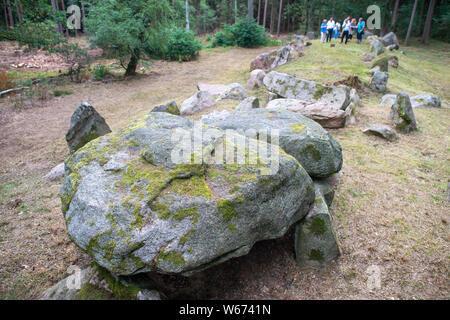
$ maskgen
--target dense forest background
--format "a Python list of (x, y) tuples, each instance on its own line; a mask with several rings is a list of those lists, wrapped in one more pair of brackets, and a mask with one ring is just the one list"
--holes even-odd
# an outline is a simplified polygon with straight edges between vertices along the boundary
[[(302, 33), (309, 31), (318, 31), (322, 19), (333, 16), (337, 19), (343, 19), (349, 15), (355, 17), (368, 17), (366, 10), (369, 5), (377, 5), (381, 8), (382, 28), (378, 32), (382, 34), (393, 30), (401, 39), (406, 36), (413, 11), (414, 11), (411, 33), (412, 36), (423, 36), (425, 43), (430, 37), (446, 41), (450, 41), (450, 33), (448, 29), (450, 25), (450, 6), (448, 0), (360, 0), (356, 1), (342, 0), (172, 0), (159, 0), (157, 1), (133, 1), (138, 3), (145, 2), (149, 5), (159, 6), (163, 10), (161, 18), (170, 20), (171, 25), (186, 27), (187, 17), (189, 27), (197, 34), (211, 33), (227, 24), (231, 24), (250, 14), (272, 34), (291, 32)], [(101, 2), (105, 3), (110, 1), (78, 0), (1, 0), (0, 22), (3, 29), (17, 26), (25, 21), (42, 22), (50, 19), (57, 22), (59, 32), (74, 35), (85, 30), (83, 22), (80, 30), (74, 31), (68, 30), (65, 26), (66, 16), (65, 11), (69, 6), (74, 4), (80, 6), (82, 16), (88, 16), (91, 8)], [(125, 7), (131, 1), (121, 1)], [(166, 9), (160, 6), (163, 2), (167, 3)], [(1, 33), (5, 38), (5, 32)], [(248, 12), (249, 8), (252, 14)]]

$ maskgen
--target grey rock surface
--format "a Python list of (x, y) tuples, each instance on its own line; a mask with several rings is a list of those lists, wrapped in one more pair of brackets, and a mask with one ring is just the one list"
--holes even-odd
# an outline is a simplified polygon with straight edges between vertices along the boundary
[[(212, 157), (220, 160), (224, 146), (229, 150), (258, 155), (257, 145), (246, 145), (244, 136), (199, 124), (195, 124), (190, 120), (165, 113), (151, 113), (144, 118), (133, 122), (126, 128), (90, 142), (66, 160), (66, 179), (61, 191), (62, 206), (68, 232), (72, 240), (101, 266), (117, 275), (129, 275), (147, 272), (188, 275), (203, 270), (232, 258), (247, 254), (257, 241), (282, 237), (290, 227), (305, 216), (315, 196), (311, 178), (300, 164), (276, 145), (260, 143), (260, 147), (269, 151), (270, 158), (264, 163), (239, 164), (211, 162)], [(306, 145), (306, 152), (313, 158), (331, 159), (340, 167), (342, 163), (340, 146), (315, 123), (305, 126), (305, 139), (317, 135), (319, 140)], [(124, 166), (118, 171), (108, 171), (103, 168), (118, 152), (128, 155), (121, 160)], [(199, 138), (201, 144), (192, 152), (189, 146)], [(197, 164), (190, 163), (190, 159), (199, 160)], [(187, 140), (189, 148), (183, 144)]]
[(388, 126), (384, 125), (375, 124), (364, 130), (362, 133), (375, 135), (383, 138), (389, 141), (394, 141), (398, 139), (398, 136), (394, 129)]
[(159, 105), (154, 107), (151, 112), (166, 112), (175, 115), (180, 115), (180, 111), (176, 102), (175, 101), (171, 101), (171, 102), (165, 104)]
[(409, 96), (406, 92), (401, 92), (397, 94), (396, 100), (394, 104), (391, 108), (390, 116), (392, 121), (393, 126), (399, 131), (403, 133), (408, 133), (417, 130), (417, 125), (414, 113)]
[(90, 141), (111, 132), (111, 130), (104, 119), (89, 102), (83, 102), (75, 111), (71, 116), (70, 127), (66, 135), (66, 140), (71, 154)]
[[(311, 177), (326, 177), (336, 172), (340, 171), (343, 162), (342, 153), (342, 149), (339, 143), (317, 123), (301, 115), (292, 112), (263, 109), (254, 109), (245, 113), (238, 113), (220, 121), (206, 122), (210, 125), (225, 130), (229, 129), (236, 130), (244, 134), (251, 134), (251, 132), (245, 132), (249, 129), (260, 130), (267, 130), (269, 135), (276, 132), (279, 136), (279, 145), (286, 153), (296, 158)], [(273, 141), (275, 137), (270, 136), (270, 140)]]
[(207, 91), (199, 91), (183, 102), (180, 108), (181, 115), (190, 115), (207, 108), (214, 107), (216, 103), (212, 95)]

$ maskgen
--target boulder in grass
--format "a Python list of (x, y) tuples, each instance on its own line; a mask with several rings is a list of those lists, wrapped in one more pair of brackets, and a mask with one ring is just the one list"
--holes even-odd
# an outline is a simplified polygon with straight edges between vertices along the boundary
[(256, 109), (260, 107), (259, 100), (258, 98), (254, 97), (250, 97), (248, 98), (247, 98), (243, 101), (236, 107), (235, 112), (244, 112), (249, 111), (253, 109)]
[(332, 261), (339, 257), (341, 253), (334, 228), (332, 219), (327, 202), (321, 188), (318, 184), (314, 183), (316, 196), (316, 199), (307, 216), (296, 225), (295, 232), (295, 251), (297, 264), (302, 268), (322, 268), (326, 266)]
[(393, 32), (389, 32), (389, 33), (384, 36), (383, 36), (381, 40), (384, 46), (396, 45), (397, 47), (399, 46), (399, 42), (397, 37)]
[(111, 132), (111, 130), (104, 119), (89, 102), (83, 102), (75, 111), (71, 117), (70, 123), (70, 127), (66, 135), (66, 139), (70, 153), (73, 153), (80, 148), (92, 140)]
[(393, 126), (399, 131), (403, 133), (408, 133), (417, 130), (417, 125), (414, 113), (409, 96), (406, 92), (401, 92), (397, 94), (396, 100), (394, 104), (391, 108), (390, 116), (392, 121)]
[(227, 99), (238, 100), (243, 100), (247, 98), (248, 96), (245, 89), (238, 83), (233, 83), (228, 86), (227, 90), (222, 93), (217, 100), (218, 101)]
[(376, 92), (381, 93), (385, 92), (387, 89), (387, 84), (389, 76), (390, 75), (386, 72), (379, 71), (375, 71), (369, 85), (369, 88)]
[(379, 105), (387, 107), (391, 107), (395, 102), (397, 96), (394, 94), (385, 94), (381, 99), (379, 103)]
[(393, 44), (386, 47), (386, 49), (390, 51), (399, 50), (399, 45), (397, 44)]
[(263, 53), (259, 55), (253, 60), (252, 61), (250, 65), (250, 70), (255, 70), (259, 69), (264, 71), (266, 72), (270, 71), (277, 55), (277, 51), (275, 49), (274, 51)]
[(394, 141), (398, 139), (398, 136), (394, 129), (388, 126), (384, 125), (380, 125), (376, 124), (371, 126), (363, 131), (364, 132), (362, 133), (375, 135), (383, 138), (389, 141)]
[(279, 140), (280, 147), (288, 154), (294, 157), (308, 173), (311, 177), (322, 178), (327, 177), (340, 170), (343, 162), (341, 146), (332, 136), (317, 123), (301, 115), (292, 112), (264, 109), (253, 109), (245, 113), (238, 113), (219, 121), (206, 122), (206, 124), (225, 130), (231, 129), (242, 133), (251, 135), (256, 131), (267, 131), (271, 141)]
[(54, 181), (63, 177), (65, 172), (64, 161), (53, 168), (53, 169), (44, 177), (50, 181)]
[(289, 99), (295, 99), (299, 100), (306, 105), (311, 105), (316, 104), (321, 106), (325, 105), (333, 109), (340, 109), (344, 110), (350, 102), (350, 88), (346, 86), (325, 86), (313, 81), (300, 79), (290, 75), (273, 71), (264, 77), (264, 84), (269, 91), (276, 94), (281, 97)]
[(423, 95), (418, 95), (411, 98), (411, 103), (413, 108), (441, 108), (441, 101), (439, 97), (437, 96), (426, 94), (421, 94)]
[(152, 110), (151, 112), (166, 112), (175, 115), (180, 115), (180, 111), (175, 101), (171, 101), (171, 102), (161, 105), (155, 106)]
[(315, 121), (325, 128), (336, 129), (345, 127), (348, 115), (345, 110), (334, 108), (328, 105), (310, 104), (304, 104), (301, 100), (293, 99), (277, 99), (270, 101), (266, 107), (267, 110), (288, 111), (304, 116)]
[(310, 40), (314, 40), (315, 38), (315, 33), (311, 31), (309, 31), (308, 33), (307, 31), (306, 37)]
[(370, 40), (370, 48), (371, 52), (375, 57), (381, 55), (385, 51), (384, 47), (382, 43), (379, 39), (375, 38), (374, 38)]
[(273, 69), (277, 67), (285, 64), (290, 61), (293, 57), (294, 49), (289, 45), (288, 45), (279, 49), (276, 54), (275, 59), (271, 65), (271, 69)]
[(399, 64), (399, 60), (397, 56), (392, 54), (391, 54), (387, 56), (388, 58), (388, 62), (389, 66), (396, 68), (398, 68)]
[(380, 69), (380, 71), (387, 72), (388, 72), (389, 63), (389, 59), (388, 56), (384, 55), (381, 56), (376, 58), (372, 61), (372, 68), (379, 67)]
[(252, 90), (258, 89), (259, 88), (263, 86), (263, 80), (266, 75), (266, 74), (263, 70), (259, 69), (258, 69), (251, 71), (250, 77), (247, 83), (247, 89)]
[(180, 108), (181, 115), (191, 115), (197, 112), (207, 108), (214, 107), (216, 103), (212, 95), (207, 91), (199, 91), (183, 102)]
[(197, 85), (198, 91), (207, 91), (210, 95), (214, 96), (218, 96), (225, 92), (228, 88), (228, 86), (227, 85), (219, 84), (210, 84), (198, 83)]
[(365, 52), (362, 56), (362, 60), (366, 62), (369, 62), (373, 60), (374, 58), (374, 56), (370, 54), (366, 53)]
[[(188, 275), (198, 272), (233, 258), (247, 254), (257, 241), (283, 237), (290, 227), (302, 219), (307, 213), (315, 198), (312, 180), (296, 159), (288, 155), (276, 145), (260, 142), (260, 147), (268, 151), (267, 161), (251, 163), (219, 163), (221, 150), (229, 150), (251, 155), (258, 154), (257, 145), (248, 144), (244, 136), (203, 125), (194, 123), (188, 119), (166, 113), (151, 113), (144, 118), (133, 122), (124, 129), (92, 141), (72, 155), (66, 162), (66, 179), (61, 191), (62, 208), (68, 232), (72, 240), (98, 264), (116, 275), (132, 275), (149, 272)], [(114, 173), (103, 168), (118, 153), (125, 155), (122, 168)], [(316, 159), (319, 155), (312, 141), (307, 151)], [(196, 147), (193, 153), (190, 147), (193, 141)], [(320, 152), (320, 157), (329, 157)]]

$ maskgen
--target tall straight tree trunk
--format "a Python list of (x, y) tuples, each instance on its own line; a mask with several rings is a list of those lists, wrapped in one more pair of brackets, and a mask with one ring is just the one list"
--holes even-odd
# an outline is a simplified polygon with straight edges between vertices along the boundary
[(277, 39), (280, 35), (280, 29), (282, 14), (282, 10), (283, 0), (280, 0), (279, 9), (278, 21), (277, 30)]
[(408, 43), (408, 42), (411, 32), (414, 21), (415, 13), (417, 8), (418, 0), (415, 0), (411, 16), (410, 22), (407, 33), (404, 44), (405, 44), (405, 47)]
[(419, 21), (418, 25), (417, 34), (418, 36), (422, 34), (422, 31), (423, 19), (426, 3), (428, 1), (424, 0), (422, 2), (422, 4), (421, 9), (419, 17)]
[(429, 5), (426, 19), (423, 33), (422, 38), (422, 43), (427, 45), (429, 44), (431, 27), (433, 13), (436, 2), (435, 0), (430, 0), (430, 4)]
[(12, 29), (14, 26), (14, 22), (12, 12), (10, 1), (11, 0), (7, 0), (7, 6), (9, 21), (9, 25)]
[(84, 1), (82, 0), (80, 0), (81, 8), (82, 18), (81, 29), (84, 34), (85, 31), (85, 12)]
[(248, 0), (248, 16), (250, 19), (254, 19), (254, 13), (253, 4), (253, 0)]
[(274, 8), (275, 6), (274, 4), (275, 0), (272, 0), (271, 3), (271, 15), (270, 20), (271, 18), (270, 25), (270, 34), (273, 34), (274, 24), (275, 16), (275, 12)]
[(262, 0), (259, 0), (258, 7), (258, 24), (261, 24), (261, 6)]
[(394, 30), (398, 17), (398, 10), (399, 8), (400, 0), (396, 0), (394, 6), (392, 17), (391, 24), (391, 29)]
[(186, 13), (186, 29), (189, 30), (190, 30), (189, 12), (189, 1), (187, 0), (185, 1)]
[[(64, 0), (61, 0), (61, 5), (62, 11), (66, 12), (66, 10)], [(66, 36), (69, 37), (69, 30), (70, 29), (66, 28)]]
[(234, 20), (236, 24), (237, 21), (237, 13), (238, 11), (237, 0), (234, 0)]
[(7, 9), (6, 0), (3, 0), (4, 13), (5, 23), (6, 28), (10, 27), (9, 26), (8, 15)]
[(19, 2), (21, 1), (15, 0), (15, 6), (17, 11), (18, 19), (19, 23), (23, 21), (22, 4)]
[[(63, 33), (63, 28), (61, 22), (58, 22), (58, 27), (59, 33)], [(54, 0), (56, 11), (60, 12), (58, 11), (60, 11), (58, 0)]]
[(264, 28), (266, 28), (266, 20), (267, 16), (268, 2), (270, 0), (265, 0), (264, 12), (263, 23)]

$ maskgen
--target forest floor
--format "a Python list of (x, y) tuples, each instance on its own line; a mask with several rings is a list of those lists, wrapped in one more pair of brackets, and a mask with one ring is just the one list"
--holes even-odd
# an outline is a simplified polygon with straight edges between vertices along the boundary
[[(401, 90), (410, 94), (431, 93), (439, 95), (443, 103), (442, 109), (415, 109), (419, 131), (408, 135), (401, 135), (398, 141), (391, 143), (362, 133), (363, 128), (375, 123), (389, 124), (389, 108), (377, 106), (382, 95), (367, 90), (369, 64), (362, 61), (361, 54), (369, 51), (367, 43), (330, 46), (320, 44), (316, 39), (302, 57), (276, 70), (328, 84), (355, 74), (362, 79), (364, 88), (358, 91), (364, 105), (358, 111), (356, 124), (330, 132), (343, 146), (344, 164), (332, 209), (335, 226), (343, 255), (324, 270), (299, 270), (294, 261), (292, 231), (282, 239), (257, 243), (249, 255), (234, 259), (187, 279), (167, 276), (158, 278), (170, 298), (261, 299), (450, 299), (450, 205), (445, 196), (450, 174), (450, 45), (434, 41), (429, 48), (417, 45), (401, 48), (406, 54), (399, 54), (399, 69), (390, 68), (389, 91), (395, 93)], [(146, 114), (156, 105), (171, 100), (180, 103), (194, 93), (198, 82), (224, 84), (235, 82), (245, 85), (248, 78), (250, 61), (257, 55), (274, 48), (243, 49), (239, 48), (203, 49), (197, 60), (185, 63), (153, 61), (146, 73), (125, 81), (91, 81), (80, 84), (61, 82), (57, 89), (64, 90), (68, 94), (58, 97), (51, 96), (35, 104), (24, 105), (14, 97), (0, 98), (0, 299), (38, 299), (44, 290), (68, 275), (67, 268), (71, 265), (85, 266), (92, 261), (71, 242), (66, 231), (58, 195), (62, 181), (48, 182), (43, 176), (69, 155), (65, 139), (71, 115), (80, 102), (87, 100), (102, 114), (113, 130), (121, 129), (130, 121)], [(373, 268), (380, 270), (381, 288), (370, 290), (367, 282)], [(266, 100), (264, 89), (248, 93)], [(216, 109), (235, 107), (230, 102), (218, 105)]]

